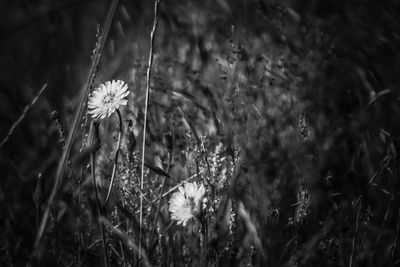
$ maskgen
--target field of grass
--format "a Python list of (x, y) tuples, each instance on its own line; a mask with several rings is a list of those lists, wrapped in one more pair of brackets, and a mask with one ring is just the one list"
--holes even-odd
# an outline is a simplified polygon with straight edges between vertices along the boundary
[(383, 4), (366, 0), (348, 1), (205, 0), (201, 1), (155, 0), (151, 1), (103, 0), (43, 0), (34, 2), (19, 0), (0, 2), (0, 266), (348, 266), (400, 266), (399, 234), (400, 230), (400, 164), (399, 160), (400, 116), (400, 2), (391, 0)]

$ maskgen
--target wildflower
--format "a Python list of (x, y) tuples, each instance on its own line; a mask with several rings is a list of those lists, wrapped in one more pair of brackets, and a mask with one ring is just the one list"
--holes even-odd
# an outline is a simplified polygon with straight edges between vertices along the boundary
[(187, 223), (191, 218), (199, 216), (203, 205), (203, 200), (205, 192), (205, 188), (203, 184), (198, 187), (197, 182), (191, 183), (185, 183), (183, 187), (181, 186), (179, 187), (179, 191), (174, 193), (169, 201), (169, 210), (171, 214), (172, 219), (177, 221), (177, 223), (186, 226)]
[(89, 114), (91, 114), (93, 118), (99, 120), (109, 116), (117, 109), (122, 105), (126, 105), (128, 100), (124, 99), (129, 93), (128, 86), (124, 82), (119, 80), (115, 81), (108, 81), (96, 88), (93, 93), (88, 102)]

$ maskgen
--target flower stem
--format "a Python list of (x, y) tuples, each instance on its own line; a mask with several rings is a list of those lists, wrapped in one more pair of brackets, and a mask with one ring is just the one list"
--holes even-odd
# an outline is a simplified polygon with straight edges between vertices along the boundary
[(117, 165), (118, 163), (119, 152), (121, 143), (122, 131), (123, 131), (122, 124), (122, 117), (120, 112), (119, 109), (116, 109), (118, 115), (119, 121), (119, 131), (118, 136), (117, 147), (112, 173), (111, 179), (108, 191), (104, 205), (104, 210), (107, 206), (109, 201), (110, 196), (113, 186), (115, 178)]
[[(92, 179), (92, 184), (94, 188), (96, 200), (96, 204), (98, 205), (99, 211), (100, 209), (100, 200), (95, 178), (95, 155), (97, 151), (97, 149), (93, 149), (90, 154), (91, 173)], [(99, 141), (98, 134), (98, 123), (93, 121), (90, 126), (89, 135), (89, 145), (94, 144)], [(96, 135), (96, 138), (93, 136)]]
[[(108, 256), (106, 246), (106, 240), (104, 230), (104, 226), (101, 220), (100, 219), (102, 211), (100, 205), (100, 201), (96, 182), (95, 175), (95, 155), (98, 149), (97, 147), (97, 149), (93, 149), (90, 154), (90, 161), (91, 169), (92, 183), (94, 188), (96, 201), (96, 208), (97, 216), (99, 221), (101, 236), (102, 236), (102, 240), (104, 267), (108, 267)], [(99, 144), (100, 143), (99, 132), (99, 126), (98, 122), (96, 122), (92, 121), (89, 132), (89, 145), (95, 144)]]

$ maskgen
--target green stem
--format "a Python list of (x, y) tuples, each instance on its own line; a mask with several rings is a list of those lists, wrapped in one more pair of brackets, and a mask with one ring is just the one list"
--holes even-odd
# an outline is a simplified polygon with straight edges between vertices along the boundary
[(104, 209), (107, 207), (111, 193), (113, 186), (115, 178), (118, 160), (119, 152), (121, 143), (122, 131), (122, 117), (120, 112), (117, 108), (117, 112), (119, 120), (119, 131), (118, 135), (117, 148), (114, 162), (111, 179), (108, 191), (104, 205)]

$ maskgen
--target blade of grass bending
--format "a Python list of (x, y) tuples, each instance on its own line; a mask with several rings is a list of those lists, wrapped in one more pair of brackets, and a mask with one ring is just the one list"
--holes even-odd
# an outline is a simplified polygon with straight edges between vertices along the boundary
[(76, 111), (71, 129), (68, 136), (65, 149), (64, 149), (60, 160), (58, 166), (57, 170), (54, 184), (44, 212), (42, 218), (35, 242), (34, 247), (34, 257), (36, 252), (42, 238), (45, 228), (47, 224), (51, 207), (58, 193), (66, 163), (73, 144), (73, 138), (77, 130), (79, 123), (83, 110), (83, 105), (88, 95), (89, 91), (94, 79), (101, 56), (102, 51), (109, 31), (112, 19), (114, 16), (119, 0), (113, 0), (105, 22), (102, 35), (101, 35), (99, 44), (93, 56), (92, 63), (85, 85), (82, 90), (79, 103)]
[(149, 169), (153, 171), (157, 174), (164, 177), (165, 178), (171, 179), (171, 176), (165, 171), (160, 168), (149, 163), (146, 163), (145, 161), (144, 166), (145, 166)]
[[(147, 72), (146, 81), (146, 90), (145, 105), (144, 116), (143, 135), (142, 150), (141, 171), (140, 186), (140, 190), (143, 191), (144, 170), (145, 152), (146, 137), (147, 117), (149, 97), (150, 85), (151, 72), (152, 68), (154, 48), (154, 38), (157, 27), (158, 21), (158, 7), (161, 0), (156, 0), (154, 6), (154, 16), (153, 25), (150, 36), (150, 48), (149, 55)], [(141, 240), (142, 236), (143, 208), (143, 197), (141, 194), (140, 199), (140, 211), (139, 222), (140, 226), (139, 239), (139, 251), (141, 251), (142, 245)], [(139, 253), (139, 267), (141, 258)]]

